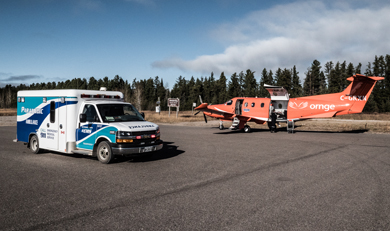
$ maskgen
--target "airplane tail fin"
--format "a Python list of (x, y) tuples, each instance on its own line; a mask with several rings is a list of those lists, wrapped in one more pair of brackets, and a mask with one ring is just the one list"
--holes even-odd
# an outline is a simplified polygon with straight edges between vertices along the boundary
[(352, 82), (342, 93), (344, 95), (344, 99), (346, 99), (352, 103), (351, 107), (349, 109), (348, 114), (358, 113), (362, 112), (363, 109), (375, 85), (378, 80), (382, 80), (385, 78), (381, 77), (374, 77), (357, 74), (353, 76), (346, 79)]

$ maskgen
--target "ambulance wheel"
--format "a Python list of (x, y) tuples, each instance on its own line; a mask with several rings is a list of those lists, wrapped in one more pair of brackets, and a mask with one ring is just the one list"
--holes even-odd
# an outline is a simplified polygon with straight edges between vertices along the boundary
[(247, 133), (251, 132), (251, 130), (250, 126), (246, 125), (244, 127), (244, 132)]
[(221, 125), (219, 127), (220, 130), (223, 130), (225, 128), (223, 127), (225, 126)]
[(103, 141), (99, 143), (97, 150), (97, 155), (98, 159), (101, 163), (106, 164), (110, 163), (114, 158), (114, 156), (112, 152), (111, 148), (108, 142), (107, 141)]
[(34, 136), (31, 136), (29, 144), (30, 146), (30, 150), (33, 152), (31, 153), (37, 154), (39, 151), (39, 141), (37, 136), (36, 135), (32, 135)]

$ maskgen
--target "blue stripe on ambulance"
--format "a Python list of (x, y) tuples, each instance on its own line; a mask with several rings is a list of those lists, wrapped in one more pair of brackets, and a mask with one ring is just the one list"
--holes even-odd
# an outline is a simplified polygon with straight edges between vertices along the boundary
[[(32, 133), (36, 133), (40, 127), (43, 121), (49, 116), (50, 112), (50, 104), (49, 100), (58, 99), (60, 97), (47, 97), (47, 102), (45, 106), (40, 109), (42, 110), (37, 110), (37, 107), (42, 104), (43, 97), (25, 97), (25, 103), (18, 103), (17, 110), (17, 115), (22, 116), (28, 113), (28, 111), (39, 112), (37, 113), (31, 113), (31, 116), (26, 119), (21, 121), (17, 121), (17, 137), (18, 141), (29, 142), (29, 135)], [(65, 103), (57, 102), (55, 104), (55, 108), (58, 109), (58, 108), (66, 105), (77, 104), (77, 101), (65, 101)], [(41, 112), (43, 114), (37, 114)]]
[[(93, 147), (96, 142), (95, 141), (101, 137), (105, 137), (107, 139), (112, 143), (116, 143), (116, 131), (119, 131), (116, 127), (104, 125), (103, 124), (101, 128), (98, 127), (99, 124), (94, 124), (97, 130), (93, 131), (92, 131), (94, 126), (90, 126), (84, 125), (79, 129), (77, 129), (76, 138), (76, 147), (82, 149), (93, 150)], [(88, 129), (89, 131), (90, 129), (91, 133), (89, 133)]]

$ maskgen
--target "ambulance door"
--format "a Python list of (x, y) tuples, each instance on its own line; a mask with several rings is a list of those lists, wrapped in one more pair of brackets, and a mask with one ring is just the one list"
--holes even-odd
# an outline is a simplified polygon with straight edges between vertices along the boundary
[(82, 114), (86, 114), (86, 122), (82, 123), (80, 121), (80, 126), (76, 131), (76, 147), (81, 149), (92, 150), (95, 143), (95, 132), (96, 132), (98, 128), (97, 123), (100, 123), (100, 119), (99, 119), (97, 111), (94, 105), (90, 104), (85, 104), (84, 109), (83, 107)]
[(67, 134), (67, 117), (66, 119), (67, 113), (67, 102), (65, 101), (65, 97), (62, 97), (60, 103), (59, 101), (58, 116), (59, 132), (58, 143), (58, 150), (62, 152), (66, 152)]
[(59, 112), (58, 108), (60, 103), (58, 98), (53, 98), (55, 99), (48, 99), (50, 112), (49, 113), (49, 119), (45, 121), (47, 122), (46, 125), (47, 130), (45, 144), (40, 146), (43, 148), (47, 147), (48, 149), (53, 150), (58, 150), (59, 127), (58, 118), (59, 120)]

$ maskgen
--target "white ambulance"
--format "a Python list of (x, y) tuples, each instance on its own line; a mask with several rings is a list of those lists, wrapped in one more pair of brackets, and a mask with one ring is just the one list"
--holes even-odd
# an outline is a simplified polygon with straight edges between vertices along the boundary
[(70, 154), (75, 153), (96, 156), (100, 162), (106, 164), (113, 160), (114, 155), (123, 155), (138, 156), (162, 149), (164, 143), (160, 138), (160, 130), (158, 125), (144, 120), (144, 114), (139, 113), (134, 106), (129, 103), (124, 102), (122, 93), (117, 91), (106, 91), (103, 87), (100, 91), (90, 90), (37, 90), (19, 91), (17, 97), (17, 137), (15, 141), (25, 142), (33, 153), (37, 153), (42, 149)]

